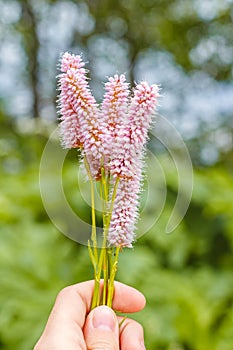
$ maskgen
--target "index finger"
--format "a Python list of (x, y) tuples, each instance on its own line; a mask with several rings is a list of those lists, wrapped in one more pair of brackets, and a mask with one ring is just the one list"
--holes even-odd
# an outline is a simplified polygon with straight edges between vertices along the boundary
[[(146, 301), (144, 295), (136, 289), (132, 287), (122, 283), (115, 281), (114, 284), (114, 291), (113, 304), (112, 308), (119, 311), (126, 313), (130, 313), (139, 311), (144, 308)], [(82, 299), (86, 305), (86, 311), (89, 312), (94, 288), (94, 282), (93, 280), (74, 285), (67, 288), (74, 288), (78, 294), (82, 297)], [(99, 287), (102, 288), (103, 282), (102, 280)]]
[[(50, 316), (50, 322), (62, 321), (63, 325), (65, 320), (73, 320), (82, 328), (85, 322), (86, 316), (90, 310), (91, 303), (94, 287), (94, 280), (76, 284), (65, 288), (59, 293), (57, 298), (53, 309)], [(139, 311), (144, 308), (146, 302), (144, 295), (134, 288), (119, 282), (114, 282), (115, 291), (114, 292), (113, 305), (113, 309), (117, 310), (124, 313), (130, 313)], [(103, 283), (101, 280), (101, 288)]]

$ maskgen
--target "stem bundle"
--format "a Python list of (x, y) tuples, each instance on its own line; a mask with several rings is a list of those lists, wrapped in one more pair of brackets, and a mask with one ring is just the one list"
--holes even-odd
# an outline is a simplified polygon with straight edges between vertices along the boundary
[[(98, 249), (97, 243), (95, 209), (94, 186), (94, 182), (91, 174), (89, 165), (86, 159), (84, 159), (86, 170), (90, 181), (91, 191), (92, 219), (92, 229), (91, 242), (88, 240), (88, 249), (94, 271), (94, 277), (95, 283), (91, 307), (92, 309), (100, 305), (106, 305), (112, 308), (112, 302), (114, 294), (114, 282), (117, 270), (120, 247), (112, 247), (108, 246), (108, 233), (118, 185), (119, 181), (119, 177), (117, 177), (113, 185), (109, 174), (106, 174), (104, 167), (101, 168), (100, 191), (99, 190), (102, 203), (103, 234), (101, 249)], [(103, 286), (99, 283), (103, 278)]]

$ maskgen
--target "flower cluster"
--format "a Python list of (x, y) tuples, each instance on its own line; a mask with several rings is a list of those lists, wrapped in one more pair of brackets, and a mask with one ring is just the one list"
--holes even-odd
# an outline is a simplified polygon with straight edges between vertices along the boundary
[(115, 247), (131, 247), (135, 237), (135, 224), (138, 217), (138, 205), (142, 179), (143, 159), (149, 130), (155, 111), (159, 94), (159, 89), (157, 85), (149, 85), (146, 81), (137, 84), (131, 96), (129, 88), (124, 75), (110, 77), (105, 85), (105, 95), (102, 103), (99, 107), (90, 91), (83, 61), (79, 55), (75, 56), (66, 52), (62, 56), (60, 69), (62, 73), (58, 76), (60, 93), (59, 99), (60, 129), (62, 144), (65, 148), (81, 148), (83, 156), (87, 160), (93, 179), (100, 180), (103, 168), (105, 173), (110, 175), (112, 183), (118, 179), (118, 185), (112, 209), (108, 233), (108, 245)]

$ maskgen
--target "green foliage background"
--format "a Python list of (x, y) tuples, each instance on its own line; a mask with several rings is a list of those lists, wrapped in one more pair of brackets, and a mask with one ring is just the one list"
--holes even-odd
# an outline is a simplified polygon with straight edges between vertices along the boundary
[[(39, 167), (43, 150), (51, 131), (49, 123), (42, 120), (44, 116), (54, 118), (54, 112), (56, 63), (60, 51), (83, 52), (91, 70), (93, 89), (100, 95), (106, 67), (121, 72), (123, 66), (127, 70), (128, 80), (133, 82), (143, 58), (150, 56), (150, 64), (158, 53), (160, 61), (168, 57), (173, 66), (171, 82), (165, 68), (160, 77), (165, 75), (170, 83), (166, 85), (166, 78), (163, 87), (163, 95), (174, 93), (172, 98), (182, 104), (192, 78), (197, 73), (199, 94), (212, 86), (218, 99), (222, 88), (227, 92), (232, 85), (232, 52), (233, 48), (232, 15), (232, 0), (163, 0), (95, 0), (45, 0), (41, 1), (21, 0), (1, 1), (0, 33), (1, 47), (13, 48), (13, 58), (21, 57), (22, 61), (14, 61), (8, 51), (1, 50), (0, 58), (0, 125), (0, 343), (0, 350), (21, 350), (32, 349), (43, 329), (57, 293), (65, 286), (92, 278), (91, 265), (86, 247), (72, 241), (57, 230), (50, 220), (43, 206), (39, 186)], [(207, 109), (208, 116), (200, 116), (198, 127), (186, 141), (194, 163), (194, 186), (192, 199), (187, 213), (182, 222), (172, 234), (164, 234), (177, 194), (177, 169), (170, 168), (167, 154), (157, 145), (150, 145), (164, 171), (168, 189), (165, 206), (159, 219), (146, 235), (140, 238), (132, 250), (126, 249), (121, 253), (117, 279), (138, 288), (147, 297), (147, 306), (143, 311), (133, 317), (144, 325), (147, 350), (233, 350), (233, 274), (232, 270), (233, 226), (233, 214), (232, 112), (223, 108), (220, 112)], [(77, 153), (70, 151), (63, 166), (63, 181), (65, 193), (71, 206), (87, 221), (90, 217), (89, 208), (81, 198), (81, 185), (77, 183)], [(70, 12), (77, 10), (80, 18), (62, 43), (59, 36), (64, 28), (57, 32), (56, 24), (60, 21), (67, 7)], [(160, 179), (153, 168), (150, 175), (157, 195), (154, 203), (160, 202)], [(17, 98), (25, 89), (30, 92), (30, 104), (26, 97), (22, 102), (17, 104)], [(172, 120), (173, 114), (180, 115), (183, 106), (174, 104), (174, 109), (167, 119)], [(191, 129), (191, 112), (196, 103), (201, 102), (197, 99), (192, 102), (188, 114)], [(208, 162), (212, 149), (218, 156)], [(146, 218), (150, 221), (154, 214), (153, 209)], [(174, 121), (179, 125), (183, 122), (181, 117)], [(207, 146), (207, 157), (201, 157)], [(1, 67), (4, 56), (7, 66)], [(55, 147), (60, 147), (58, 140), (54, 140)], [(142, 203), (147, 199), (144, 191)], [(9, 84), (12, 78), (12, 89)]]
[[(187, 214), (177, 229), (170, 235), (165, 234), (165, 228), (176, 191), (175, 173), (167, 177), (169, 191), (166, 206), (159, 220), (151, 230), (139, 240), (133, 250), (124, 250), (120, 258), (118, 279), (139, 289), (147, 296), (147, 306), (143, 311), (134, 317), (144, 325), (148, 349), (196, 349), (231, 350), (233, 342), (232, 333), (232, 257), (231, 253), (233, 241), (232, 233), (233, 225), (233, 182), (229, 171), (220, 163), (213, 167), (194, 170), (194, 189), (192, 201)], [(92, 271), (86, 247), (73, 242), (57, 231), (47, 216), (40, 196), (38, 179), (40, 158), (47, 138), (40, 133), (24, 134), (18, 133), (13, 126), (2, 122), (2, 147), (1, 166), (1, 195), (0, 216), (1, 220), (0, 251), (0, 281), (1, 285), (0, 302), (0, 348), (8, 350), (15, 349), (22, 350), (32, 348), (42, 330), (57, 293), (64, 286), (92, 278)], [(77, 163), (76, 155), (71, 154), (64, 165), (64, 174), (74, 174)], [(74, 176), (68, 179), (64, 178), (64, 182), (68, 184), (66, 191), (68, 197), (73, 195), (77, 180)]]

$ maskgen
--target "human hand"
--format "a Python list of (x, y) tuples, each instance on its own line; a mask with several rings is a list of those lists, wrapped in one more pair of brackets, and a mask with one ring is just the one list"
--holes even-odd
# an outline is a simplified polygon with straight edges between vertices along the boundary
[[(90, 308), (94, 285), (94, 281), (88, 281), (64, 288), (58, 295), (54, 306), (51, 312), (46, 326), (44, 332), (35, 346), (33, 350), (126, 350), (145, 350), (143, 332), (143, 327), (136, 321), (126, 318), (119, 328), (119, 325), (123, 318), (116, 315), (113, 310), (106, 306), (100, 306), (90, 311)], [(123, 313), (130, 313), (139, 311), (145, 307), (145, 298), (140, 292), (133, 288), (119, 282), (114, 282), (115, 289), (113, 303), (113, 309), (117, 310)]]

